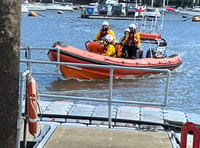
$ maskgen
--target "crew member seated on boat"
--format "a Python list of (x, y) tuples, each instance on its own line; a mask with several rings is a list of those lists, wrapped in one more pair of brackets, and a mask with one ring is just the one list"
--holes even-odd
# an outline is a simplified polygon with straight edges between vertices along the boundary
[(126, 36), (123, 42), (127, 47), (128, 54), (128, 58), (138, 58), (142, 57), (140, 55), (140, 35), (136, 30), (136, 25), (134, 24), (130, 24), (129, 28), (130, 30), (130, 31)]
[(128, 58), (128, 52), (127, 47), (124, 43), (124, 41), (127, 35), (129, 34), (130, 30), (131, 29), (127, 28), (124, 30), (124, 34), (123, 38), (120, 39), (120, 43), (122, 47), (122, 56), (120, 57), (127, 58)]
[(104, 40), (105, 36), (109, 34), (113, 36), (113, 40), (114, 44), (116, 41), (116, 37), (114, 32), (112, 32), (114, 31), (109, 28), (109, 23), (106, 21), (105, 20), (102, 24), (102, 28), (101, 29), (96, 35), (94, 40), (96, 41), (100, 41)]
[(115, 57), (116, 55), (115, 45), (113, 36), (109, 34), (107, 35), (106, 35), (103, 43), (105, 48), (104, 49), (104, 53), (101, 55), (110, 56), (111, 56)]

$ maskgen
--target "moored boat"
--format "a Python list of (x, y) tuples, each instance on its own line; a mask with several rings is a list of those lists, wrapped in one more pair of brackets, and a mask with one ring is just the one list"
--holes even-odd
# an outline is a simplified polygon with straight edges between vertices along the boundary
[[(129, 59), (114, 57), (110, 57), (80, 49), (70, 46), (64, 45), (59, 43), (55, 43), (54, 48), (55, 46), (55, 49), (50, 49), (48, 53), (48, 56), (51, 61), (58, 61), (57, 56), (58, 58), (58, 52), (56, 48), (60, 50), (59, 56), (60, 54), (59, 61), (62, 62), (68, 62), (72, 63), (98, 65), (103, 65), (108, 66), (108, 65), (124, 67), (141, 68), (143, 68), (143, 70), (139, 70), (121, 69), (118, 68), (114, 70), (113, 76), (116, 78), (129, 78), (141, 76), (150, 74), (154, 74), (156, 72), (150, 72), (144, 69), (146, 68), (159, 69), (166, 69), (173, 70), (182, 64), (182, 60), (180, 56), (175, 54), (168, 56), (165, 55), (165, 46), (162, 42), (155, 51), (151, 51), (149, 50), (146, 56), (147, 57), (143, 57), (136, 59)], [(65, 77), (69, 78), (90, 79), (105, 79), (109, 78), (110, 74), (110, 70), (107, 68), (95, 68), (80, 66), (60, 66), (60, 69), (61, 73), (65, 75)]]
[(150, 7), (146, 9), (145, 13), (145, 17), (156, 18), (162, 17), (161, 16), (160, 12), (158, 8), (154, 8)]
[(23, 2), (25, 3), (21, 4), (24, 8), (25, 7), (30, 11), (46, 11), (46, 9), (42, 3), (35, 3)]
[(55, 10), (68, 11), (74, 11), (74, 10), (72, 6), (65, 4), (67, 5), (53, 4), (46, 4), (45, 7), (47, 10)]
[(29, 12), (28, 8), (23, 4), (21, 4), (21, 12), (24, 13)]
[(144, 14), (145, 9), (146, 11), (146, 6), (141, 6), (136, 3), (129, 2), (125, 3), (117, 3), (116, 1), (112, 0), (108, 0), (104, 3), (97, 3), (94, 5), (89, 5), (84, 7), (81, 16), (81, 18), (98, 19), (108, 19), (125, 20), (132, 20), (136, 19), (136, 17), (141, 20), (141, 19)]

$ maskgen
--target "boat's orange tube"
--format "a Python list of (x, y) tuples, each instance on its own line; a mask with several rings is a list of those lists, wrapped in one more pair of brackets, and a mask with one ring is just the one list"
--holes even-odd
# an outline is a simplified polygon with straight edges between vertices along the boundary
[(90, 41), (86, 43), (86, 49), (90, 52), (91, 52), (95, 53), (100, 54), (104, 53), (104, 45), (101, 43), (97, 41)]
[(161, 37), (161, 35), (160, 34), (150, 33), (140, 33), (142, 32), (139, 33), (140, 35), (141, 40), (146, 40), (150, 39), (151, 40), (160, 39)]
[[(60, 49), (61, 52), (59, 61), (63, 62), (67, 62), (85, 64), (93, 64), (108, 65), (133, 67), (146, 68), (167, 69), (172, 70), (176, 68), (181, 65), (182, 61), (180, 56), (175, 54), (167, 57), (159, 58), (152, 58), (154, 57), (148, 58), (130, 59), (118, 58), (114, 57), (104, 56), (100, 54), (97, 54), (83, 50), (70, 46), (65, 47), (57, 45), (55, 47)], [(60, 70), (65, 76), (69, 78), (71, 77), (83, 79), (99, 79), (108, 78), (110, 73), (110, 72), (108, 68), (95, 68), (80, 66), (61, 66)], [(114, 77), (127, 77), (129, 78), (133, 76), (140, 76), (148, 74), (153, 74), (156, 72), (152, 72), (141, 70), (140, 70), (118, 69), (114, 69)], [(56, 49), (51, 49), (48, 54), (50, 60), (53, 61), (57, 61), (57, 53)]]

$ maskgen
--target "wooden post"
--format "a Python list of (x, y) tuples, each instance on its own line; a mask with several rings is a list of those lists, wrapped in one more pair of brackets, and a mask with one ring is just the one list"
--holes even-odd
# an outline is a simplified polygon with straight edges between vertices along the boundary
[(20, 49), (20, 34), (21, 12), (21, 0), (0, 0), (0, 141), (1, 147), (8, 148), (16, 148), (17, 126), (18, 103), (19, 78), (19, 61), (20, 57), (19, 53)]

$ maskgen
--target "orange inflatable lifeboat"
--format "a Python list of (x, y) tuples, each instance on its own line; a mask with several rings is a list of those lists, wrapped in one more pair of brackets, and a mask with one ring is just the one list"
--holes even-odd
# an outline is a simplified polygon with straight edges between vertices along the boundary
[(38, 119), (38, 114), (37, 116), (38, 111), (38, 107), (37, 96), (38, 98), (37, 91), (36, 82), (34, 78), (31, 76), (28, 77), (27, 90), (27, 97), (28, 95), (27, 106), (28, 122), (29, 129), (29, 133), (35, 137), (37, 133), (38, 125), (37, 121)]
[[(176, 54), (173, 54), (169, 56), (166, 55), (165, 50), (166, 45), (164, 45), (165, 41), (164, 39), (163, 41), (159, 41), (159, 46), (158, 47), (155, 51), (155, 57), (153, 56), (145, 57), (147, 56), (134, 59), (118, 58), (110, 56), (105, 56), (101, 54), (98, 54), (94, 53), (71, 46), (66, 46), (62, 44), (58, 44), (58, 42), (54, 43), (54, 48), (50, 49), (48, 53), (48, 56), (51, 61), (57, 61), (58, 59), (58, 48), (59, 50), (59, 57), (60, 55), (59, 61), (62, 62), (66, 62), (82, 64), (101, 65), (106, 65), (123, 67), (140, 68), (138, 69), (115, 69), (113, 75), (116, 78), (129, 78), (147, 75), (152, 74), (160, 73), (161, 72), (157, 72), (145, 70), (147, 68), (160, 69), (164, 69), (173, 70), (178, 67), (182, 64), (182, 60), (180, 56)], [(67, 66), (64, 65), (60, 67), (60, 72), (67, 78), (90, 79), (108, 79), (110, 75), (110, 70), (107, 68), (102, 67), (102, 68), (93, 67), (75, 66)], [(118, 49), (120, 49), (121, 44), (115, 44), (119, 47), (114, 47)], [(160, 44), (164, 44), (161, 46)]]

